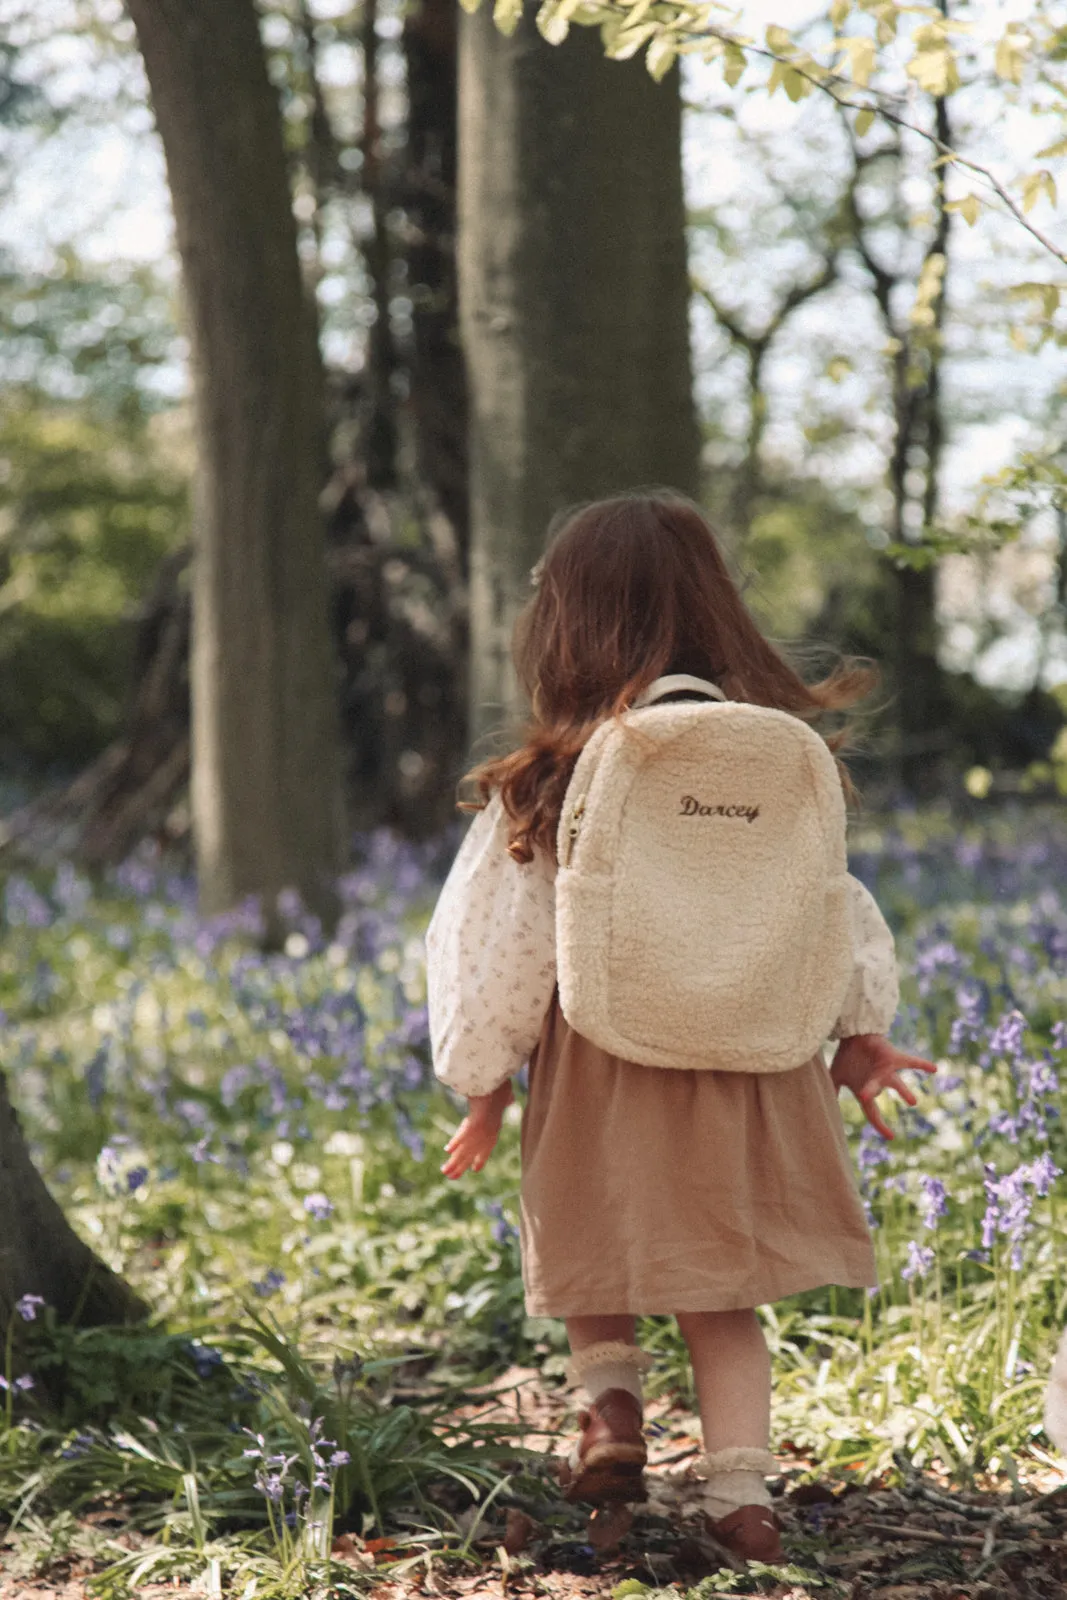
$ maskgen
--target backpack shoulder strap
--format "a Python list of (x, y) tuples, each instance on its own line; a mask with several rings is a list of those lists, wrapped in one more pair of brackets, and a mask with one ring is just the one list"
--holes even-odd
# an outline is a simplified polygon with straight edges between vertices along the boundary
[(683, 692), (696, 693), (709, 698), (725, 702), (727, 698), (723, 691), (714, 683), (689, 674), (670, 674), (657, 679), (634, 700), (633, 709), (641, 709), (655, 703), (666, 696)]

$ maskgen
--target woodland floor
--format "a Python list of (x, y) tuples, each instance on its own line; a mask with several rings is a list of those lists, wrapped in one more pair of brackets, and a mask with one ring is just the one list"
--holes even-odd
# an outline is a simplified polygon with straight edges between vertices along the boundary
[[(582, 1509), (567, 1507), (552, 1490), (550, 1463), (570, 1422), (565, 1395), (545, 1391), (534, 1370), (514, 1368), (463, 1410), (482, 1424), (499, 1416), (513, 1430), (518, 1422), (525, 1447), (545, 1454), (544, 1497), (503, 1495), (481, 1515), (472, 1507), (457, 1514), (462, 1534), (471, 1536), (467, 1555), (443, 1555), (412, 1537), (364, 1542), (344, 1533), (334, 1541), (337, 1577), (375, 1600), (492, 1596), (493, 1600), (606, 1596), (626, 1581), (680, 1597), (716, 1572), (699, 1595), (761, 1594), (791, 1600), (1067, 1600), (1067, 1479), (1050, 1471), (1027, 1475), (1019, 1485), (980, 1483), (962, 1492), (931, 1471), (891, 1485), (858, 1485), (812, 1477), (812, 1463), (798, 1454), (780, 1454), (781, 1477), (771, 1485), (784, 1532), (789, 1568), (747, 1570), (732, 1562), (697, 1528), (695, 1503), (699, 1489), (691, 1468), (700, 1451), (696, 1417), (662, 1399), (647, 1406), (650, 1438), (649, 1500), (636, 1508), (629, 1529), (595, 1529)], [(32, 1572), (0, 1548), (0, 1595), (6, 1600), (93, 1600), (93, 1579), (108, 1562), (72, 1559)], [(111, 1538), (111, 1559), (138, 1546), (139, 1537), (123, 1527), (120, 1508), (103, 1508), (85, 1519)], [(137, 1596), (204, 1595), (205, 1589), (176, 1581), (139, 1586)]]

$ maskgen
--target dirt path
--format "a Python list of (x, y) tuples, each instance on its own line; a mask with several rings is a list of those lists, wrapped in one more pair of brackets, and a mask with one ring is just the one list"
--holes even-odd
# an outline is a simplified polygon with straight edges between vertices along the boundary
[[(648, 1407), (650, 1442), (649, 1501), (636, 1509), (631, 1527), (597, 1549), (601, 1536), (581, 1510), (564, 1505), (554, 1491), (550, 1463), (569, 1424), (567, 1397), (545, 1390), (535, 1370), (513, 1369), (462, 1407), (464, 1418), (507, 1429), (524, 1448), (544, 1454), (544, 1468), (520, 1494), (502, 1494), (485, 1513), (453, 1502), (450, 1509), (468, 1546), (464, 1555), (443, 1555), (418, 1534), (368, 1544), (344, 1534), (334, 1542), (339, 1575), (375, 1600), (482, 1600), (574, 1600), (606, 1596), (627, 1579), (685, 1595), (687, 1589), (731, 1564), (699, 1528), (694, 1463), (701, 1451), (695, 1418), (685, 1410), (654, 1400)], [(781, 1476), (772, 1486), (790, 1563), (786, 1578), (740, 1570), (717, 1579), (716, 1594), (765, 1594), (780, 1600), (1067, 1600), (1067, 1482), (1051, 1470), (1028, 1477), (1024, 1494), (1014, 1496), (1006, 1486), (988, 1485), (961, 1494), (931, 1475), (910, 1477), (903, 1485), (864, 1487), (810, 1479), (811, 1462), (783, 1456)], [(95, 1565), (84, 1562), (16, 1576), (0, 1551), (0, 1595), (5, 1600), (92, 1600), (87, 1584)], [(136, 1591), (145, 1600), (205, 1594), (203, 1587), (156, 1583)]]

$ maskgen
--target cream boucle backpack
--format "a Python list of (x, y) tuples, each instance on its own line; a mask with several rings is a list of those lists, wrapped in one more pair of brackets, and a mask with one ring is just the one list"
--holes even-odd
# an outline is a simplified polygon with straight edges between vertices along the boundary
[[(825, 742), (800, 720), (784, 712), (725, 700), (717, 686), (682, 675), (653, 683), (632, 711), (599, 727), (580, 755), (560, 815), (556, 891), (557, 965), (561, 1008), (571, 1027), (600, 1047), (624, 1059), (651, 1066), (754, 1072), (788, 1070), (808, 1060), (831, 1033), (853, 973), (846, 887), (845, 809), (839, 774)], [(652, 703), (681, 690), (708, 698), (661, 705)]]

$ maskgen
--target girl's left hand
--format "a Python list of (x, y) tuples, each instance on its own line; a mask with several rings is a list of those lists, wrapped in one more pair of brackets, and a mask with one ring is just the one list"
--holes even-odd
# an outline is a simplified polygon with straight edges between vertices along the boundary
[(495, 1090), (487, 1096), (472, 1096), (468, 1098), (468, 1114), (445, 1147), (448, 1159), (439, 1170), (448, 1178), (456, 1179), (469, 1169), (478, 1172), (484, 1167), (496, 1144), (504, 1111), (514, 1098), (509, 1078)]
[(929, 1074), (937, 1073), (937, 1065), (925, 1059), (906, 1054), (898, 1050), (882, 1035), (868, 1034), (850, 1037), (840, 1041), (831, 1069), (831, 1077), (836, 1089), (847, 1088), (856, 1096), (866, 1119), (884, 1139), (891, 1140), (896, 1137), (883, 1118), (877, 1104), (877, 1096), (887, 1089), (892, 1089), (911, 1107), (917, 1104), (916, 1096), (899, 1075), (902, 1070), (914, 1070)]

